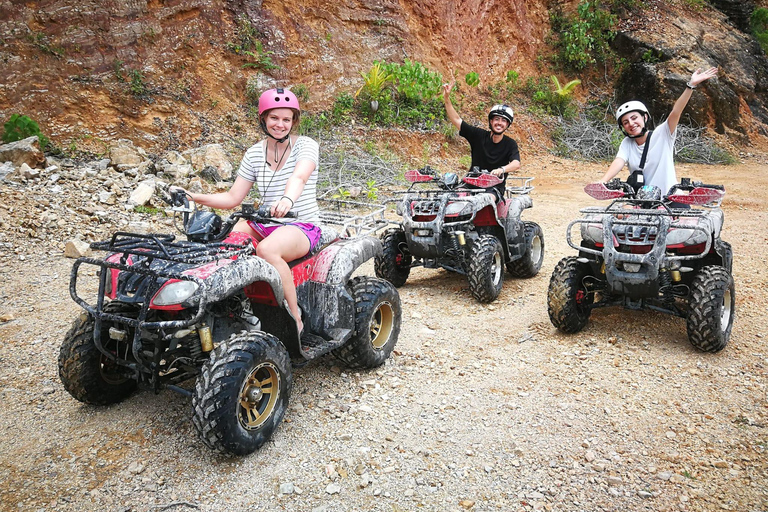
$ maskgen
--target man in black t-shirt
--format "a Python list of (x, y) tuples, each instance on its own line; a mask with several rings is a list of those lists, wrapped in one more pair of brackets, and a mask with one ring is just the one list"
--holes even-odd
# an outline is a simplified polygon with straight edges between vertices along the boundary
[[(494, 105), (489, 112), (488, 117), (490, 131), (470, 125), (462, 120), (453, 106), (450, 99), (450, 92), (455, 82), (452, 82), (443, 86), (443, 96), (447, 117), (459, 131), (460, 135), (469, 141), (471, 150), (471, 159), (470, 170), (476, 167), (481, 170), (486, 170), (504, 180), (506, 179), (508, 173), (517, 171), (521, 166), (517, 141), (503, 134), (513, 121), (513, 110), (507, 105)], [(494, 187), (500, 193), (499, 198), (503, 198), (505, 188), (505, 180), (501, 184)]]

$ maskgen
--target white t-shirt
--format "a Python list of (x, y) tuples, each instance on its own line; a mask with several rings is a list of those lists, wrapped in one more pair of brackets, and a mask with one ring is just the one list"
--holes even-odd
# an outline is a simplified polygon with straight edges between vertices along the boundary
[(319, 167), (319, 146), (317, 142), (307, 136), (299, 136), (293, 144), (286, 161), (280, 171), (274, 172), (266, 165), (265, 158), (266, 139), (254, 145), (247, 150), (241, 162), (238, 172), (239, 176), (255, 184), (264, 204), (270, 206), (276, 202), (284, 195), (287, 182), (294, 171), (297, 163), (302, 160), (310, 160), (315, 164), (315, 168), (304, 187), (302, 192), (291, 210), (297, 214), (297, 219), (285, 219), (286, 222), (300, 221), (319, 224), (319, 209), (316, 199), (316, 185)]
[[(643, 171), (644, 185), (658, 186), (664, 196), (677, 181), (673, 159), (676, 133), (670, 133), (668, 125), (666, 121), (653, 130)], [(621, 144), (616, 157), (622, 159), (628, 166), (631, 173), (639, 169), (640, 162), (645, 144), (639, 145), (631, 138), (625, 137)]]

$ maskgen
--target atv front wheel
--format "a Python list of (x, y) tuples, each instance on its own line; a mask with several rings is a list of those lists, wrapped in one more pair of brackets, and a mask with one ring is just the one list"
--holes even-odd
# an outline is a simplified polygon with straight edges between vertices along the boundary
[(594, 300), (594, 295), (589, 292), (582, 281), (590, 274), (589, 264), (579, 262), (576, 257), (566, 257), (559, 262), (554, 270), (550, 280), (547, 299), (549, 316), (552, 323), (558, 330), (570, 334), (578, 332), (586, 326), (591, 313), (591, 305)]
[(349, 282), (350, 291), (355, 300), (355, 331), (352, 337), (342, 346), (334, 350), (333, 354), (351, 368), (374, 368), (383, 364), (389, 357), (397, 341), (401, 324), (402, 311), (398, 292), (390, 282), (368, 277), (356, 277)]
[(503, 248), (500, 241), (493, 235), (483, 234), (472, 244), (468, 274), (469, 285), (471, 293), (479, 302), (486, 303), (491, 302), (497, 298), (502, 288), (504, 276), (504, 257)]
[(410, 272), (412, 260), (412, 256), (403, 251), (402, 247), (406, 244), (405, 232), (401, 229), (390, 229), (383, 233), (381, 240), (383, 248), (382, 254), (375, 257), (374, 262), (374, 268), (376, 276), (388, 281), (398, 288), (405, 284)]
[(537, 223), (531, 222), (524, 222), (524, 230), (526, 247), (522, 257), (507, 264), (507, 268), (511, 275), (520, 278), (530, 278), (537, 275), (542, 265), (544, 254), (544, 240), (543, 231)]
[(690, 342), (695, 348), (707, 352), (717, 352), (725, 348), (729, 340), (734, 319), (735, 307), (735, 287), (733, 277), (724, 267), (712, 265), (704, 267), (697, 273), (691, 284), (689, 311), (687, 319), (687, 331)]
[(193, 409), (192, 421), (204, 444), (217, 452), (238, 455), (246, 455), (261, 447), (269, 438), (282, 420), (286, 410), (292, 386), (292, 371), (288, 353), (276, 337), (259, 331), (244, 331), (223, 342), (211, 353), (211, 357), (202, 367), (196, 382), (192, 403)]
[[(59, 376), (65, 389), (76, 399), (82, 402), (94, 405), (106, 405), (120, 402), (129, 396), (136, 388), (137, 382), (131, 378), (130, 370), (117, 364), (97, 348), (94, 341), (95, 318), (83, 312), (75, 321), (63, 340), (60, 350), (58, 362)], [(117, 342), (104, 335), (110, 329), (106, 323), (102, 323), (101, 332), (102, 346), (112, 354), (124, 353), (126, 346), (119, 347)]]

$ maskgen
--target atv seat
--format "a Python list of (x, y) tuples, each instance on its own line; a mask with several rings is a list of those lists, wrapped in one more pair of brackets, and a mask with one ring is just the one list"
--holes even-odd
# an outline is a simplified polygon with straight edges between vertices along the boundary
[(317, 253), (325, 247), (337, 239), (339, 235), (336, 229), (326, 224), (317, 224), (321, 229), (321, 234), (320, 238), (318, 242), (308, 255), (308, 256), (313, 255)]

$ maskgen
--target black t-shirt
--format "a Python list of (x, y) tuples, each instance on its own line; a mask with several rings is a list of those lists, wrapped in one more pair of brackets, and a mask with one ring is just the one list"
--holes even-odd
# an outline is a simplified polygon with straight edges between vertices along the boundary
[[(492, 133), (490, 131), (470, 125), (463, 120), (458, 134), (467, 139), (470, 144), (471, 150), (471, 159), (470, 170), (475, 166), (482, 170), (490, 171), (506, 165), (515, 160), (520, 161), (518, 146), (515, 140), (505, 135), (499, 143), (494, 143), (491, 137)], [(502, 184), (495, 186), (503, 193), (505, 186), (503, 181)], [(501, 176), (505, 179), (506, 175)]]

